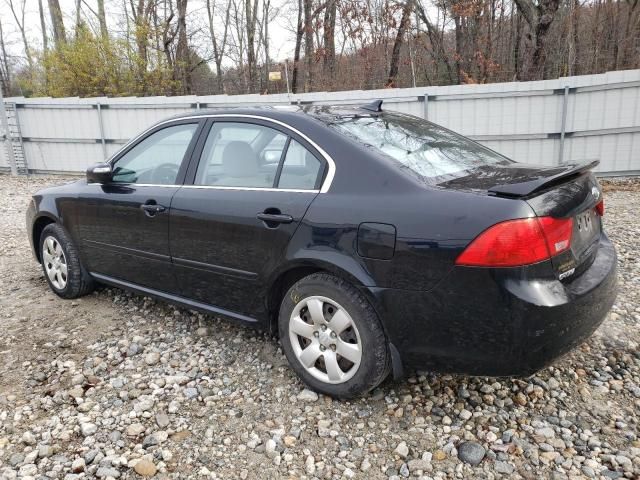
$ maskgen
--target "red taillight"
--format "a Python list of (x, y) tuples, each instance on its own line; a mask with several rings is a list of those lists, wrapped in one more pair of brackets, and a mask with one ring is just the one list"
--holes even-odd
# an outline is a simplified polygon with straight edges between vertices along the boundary
[(595, 207), (595, 209), (599, 216), (603, 216), (605, 211), (604, 199), (602, 199)]
[(545, 260), (570, 248), (573, 223), (572, 218), (562, 219), (547, 217), (533, 217), (535, 218), (518, 219), (501, 222), (487, 229), (472, 241), (456, 260), (457, 265), (495, 267), (510, 267), (531, 264)]

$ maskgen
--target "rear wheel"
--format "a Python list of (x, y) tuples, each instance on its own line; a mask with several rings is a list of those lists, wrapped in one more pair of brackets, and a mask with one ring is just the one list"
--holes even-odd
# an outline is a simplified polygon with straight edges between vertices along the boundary
[(76, 247), (66, 232), (60, 225), (51, 224), (44, 228), (40, 237), (40, 245), (41, 261), (45, 277), (51, 289), (62, 298), (70, 299), (77, 298), (91, 292), (94, 287), (94, 282), (82, 267)]
[(354, 286), (339, 278), (328, 274), (320, 273), (303, 278), (288, 291), (281, 304), (279, 319), (279, 332), (284, 351), (292, 367), (304, 382), (316, 391), (335, 397), (348, 398), (368, 392), (384, 380), (390, 369), (390, 357), (385, 336), (376, 313), (365, 297)]

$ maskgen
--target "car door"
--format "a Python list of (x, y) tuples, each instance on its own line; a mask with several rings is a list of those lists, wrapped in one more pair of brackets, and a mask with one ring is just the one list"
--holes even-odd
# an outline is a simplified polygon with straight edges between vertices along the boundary
[(324, 161), (312, 154), (302, 138), (292, 136), (286, 129), (263, 121), (217, 120), (210, 125), (207, 136), (202, 136), (198, 162), (190, 168), (193, 180), (178, 191), (172, 201), (169, 239), (176, 276), (184, 296), (219, 308), (250, 321), (265, 310), (264, 294), (265, 280), (282, 259), (291, 238), (318, 190), (325, 168)]
[(171, 199), (183, 182), (190, 153), (195, 145), (199, 131), (204, 121), (191, 120), (174, 122), (156, 127), (112, 160), (113, 180), (106, 184), (90, 184), (79, 205), (77, 222), (83, 257), (89, 270), (93, 273), (133, 283), (142, 286), (167, 292), (176, 292), (177, 288), (169, 253), (168, 234)]

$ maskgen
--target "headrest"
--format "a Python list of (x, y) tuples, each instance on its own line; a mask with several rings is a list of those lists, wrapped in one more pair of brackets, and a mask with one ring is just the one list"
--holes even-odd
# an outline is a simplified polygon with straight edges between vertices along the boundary
[(249, 144), (241, 141), (233, 141), (224, 147), (222, 158), (223, 167), (225, 175), (232, 177), (247, 177), (254, 176), (259, 172), (258, 160), (257, 156)]

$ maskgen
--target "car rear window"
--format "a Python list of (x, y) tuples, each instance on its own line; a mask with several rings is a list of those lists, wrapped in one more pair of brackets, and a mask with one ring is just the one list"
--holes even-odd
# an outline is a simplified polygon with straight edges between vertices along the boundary
[(473, 141), (444, 128), (414, 116), (391, 113), (384, 113), (380, 115), (350, 115), (332, 116), (330, 120), (325, 117), (325, 123), (333, 128), (391, 159), (400, 167), (409, 171), (428, 183), (435, 184), (465, 175), (471, 170), (490, 165), (512, 163), (509, 159)]

